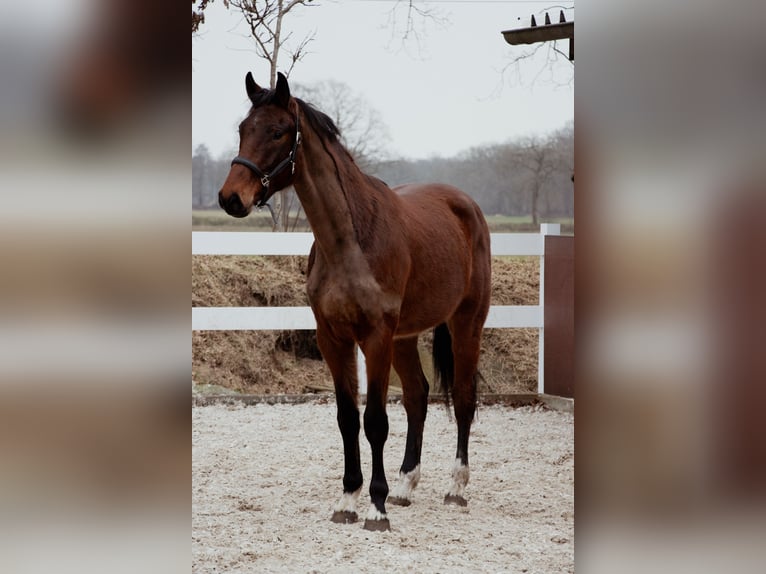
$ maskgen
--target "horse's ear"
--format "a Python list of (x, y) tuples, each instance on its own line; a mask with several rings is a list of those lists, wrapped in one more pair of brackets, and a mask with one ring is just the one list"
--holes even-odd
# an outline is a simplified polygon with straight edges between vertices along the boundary
[(255, 103), (257, 95), (264, 90), (254, 81), (254, 80), (251, 72), (248, 72), (245, 79), (246, 83), (246, 88), (247, 94), (251, 102)]
[(287, 79), (280, 71), (278, 75), (275, 94), (276, 103), (287, 110), (290, 97), (290, 91)]

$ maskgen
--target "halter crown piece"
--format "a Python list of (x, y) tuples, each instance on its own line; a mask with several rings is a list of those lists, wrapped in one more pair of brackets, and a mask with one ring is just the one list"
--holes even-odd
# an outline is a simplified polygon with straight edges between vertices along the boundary
[(288, 156), (279, 163), (269, 172), (264, 172), (253, 162), (244, 157), (238, 156), (231, 161), (231, 165), (240, 164), (250, 169), (259, 178), (264, 188), (264, 193), (262, 198), (256, 206), (259, 208), (269, 204), (266, 203), (270, 197), (269, 188), (271, 180), (284, 170), (288, 164), (291, 166), (291, 173), (294, 174), (295, 170), (295, 157), (298, 146), (301, 141), (301, 134), (298, 116), (296, 113), (296, 134), (294, 143)]

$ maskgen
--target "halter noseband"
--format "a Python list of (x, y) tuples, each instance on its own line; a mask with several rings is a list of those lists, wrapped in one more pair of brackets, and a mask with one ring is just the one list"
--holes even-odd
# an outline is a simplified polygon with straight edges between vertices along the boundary
[(295, 157), (297, 148), (301, 141), (301, 133), (299, 125), (298, 115), (296, 113), (296, 135), (294, 143), (288, 156), (274, 167), (271, 171), (267, 173), (262, 171), (255, 163), (241, 156), (237, 156), (231, 161), (231, 165), (240, 164), (250, 169), (259, 178), (261, 183), (264, 188), (264, 194), (256, 207), (263, 207), (270, 197), (269, 188), (272, 179), (284, 170), (288, 164), (291, 165), (291, 173), (294, 174), (295, 170)]

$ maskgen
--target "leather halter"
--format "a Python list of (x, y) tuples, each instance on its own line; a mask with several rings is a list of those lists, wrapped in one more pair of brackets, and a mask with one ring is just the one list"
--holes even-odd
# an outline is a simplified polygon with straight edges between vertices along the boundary
[(295, 158), (298, 146), (301, 141), (301, 133), (299, 125), (298, 115), (296, 115), (296, 135), (294, 143), (288, 156), (279, 163), (269, 172), (264, 172), (253, 162), (244, 157), (238, 156), (231, 161), (231, 165), (239, 164), (248, 168), (259, 178), (264, 190), (262, 198), (255, 207), (263, 207), (271, 196), (269, 192), (269, 187), (272, 179), (284, 170), (289, 164), (291, 167), (291, 173), (294, 174), (295, 170)]

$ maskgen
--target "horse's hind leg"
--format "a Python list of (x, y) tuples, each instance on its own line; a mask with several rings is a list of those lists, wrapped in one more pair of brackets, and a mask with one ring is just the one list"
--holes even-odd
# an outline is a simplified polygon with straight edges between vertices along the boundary
[(405, 506), (410, 506), (412, 493), (420, 478), (420, 465), (424, 424), (427, 412), (427, 405), (429, 385), (423, 372), (417, 346), (418, 342), (418, 336), (397, 340), (394, 344), (393, 365), (401, 380), (403, 392), (403, 403), (407, 414), (408, 428), (404, 458), (400, 469), (399, 480), (388, 498), (389, 503)]
[(477, 392), (477, 370), (480, 351), (481, 327), (483, 320), (479, 321), (473, 316), (468, 318), (457, 315), (448, 324), (453, 337), (452, 346), (454, 358), (454, 379), (452, 396), (457, 427), (457, 445), (456, 458), (452, 471), (452, 485), (444, 499), (444, 504), (455, 504), (466, 507), (467, 501), (464, 492), (469, 479), (468, 452), (468, 445), (471, 425), (475, 416)]
[(353, 341), (337, 341), (328, 337), (324, 329), (318, 326), (317, 333), (317, 342), (324, 358), (330, 369), (335, 385), (337, 409), (337, 421), (343, 439), (345, 467), (343, 481), (343, 494), (333, 510), (332, 521), (338, 523), (352, 523), (357, 521), (356, 505), (361, 492), (363, 480), (360, 463), (360, 453), (359, 449), (360, 415), (357, 404), (358, 385), (356, 371), (356, 355)]

